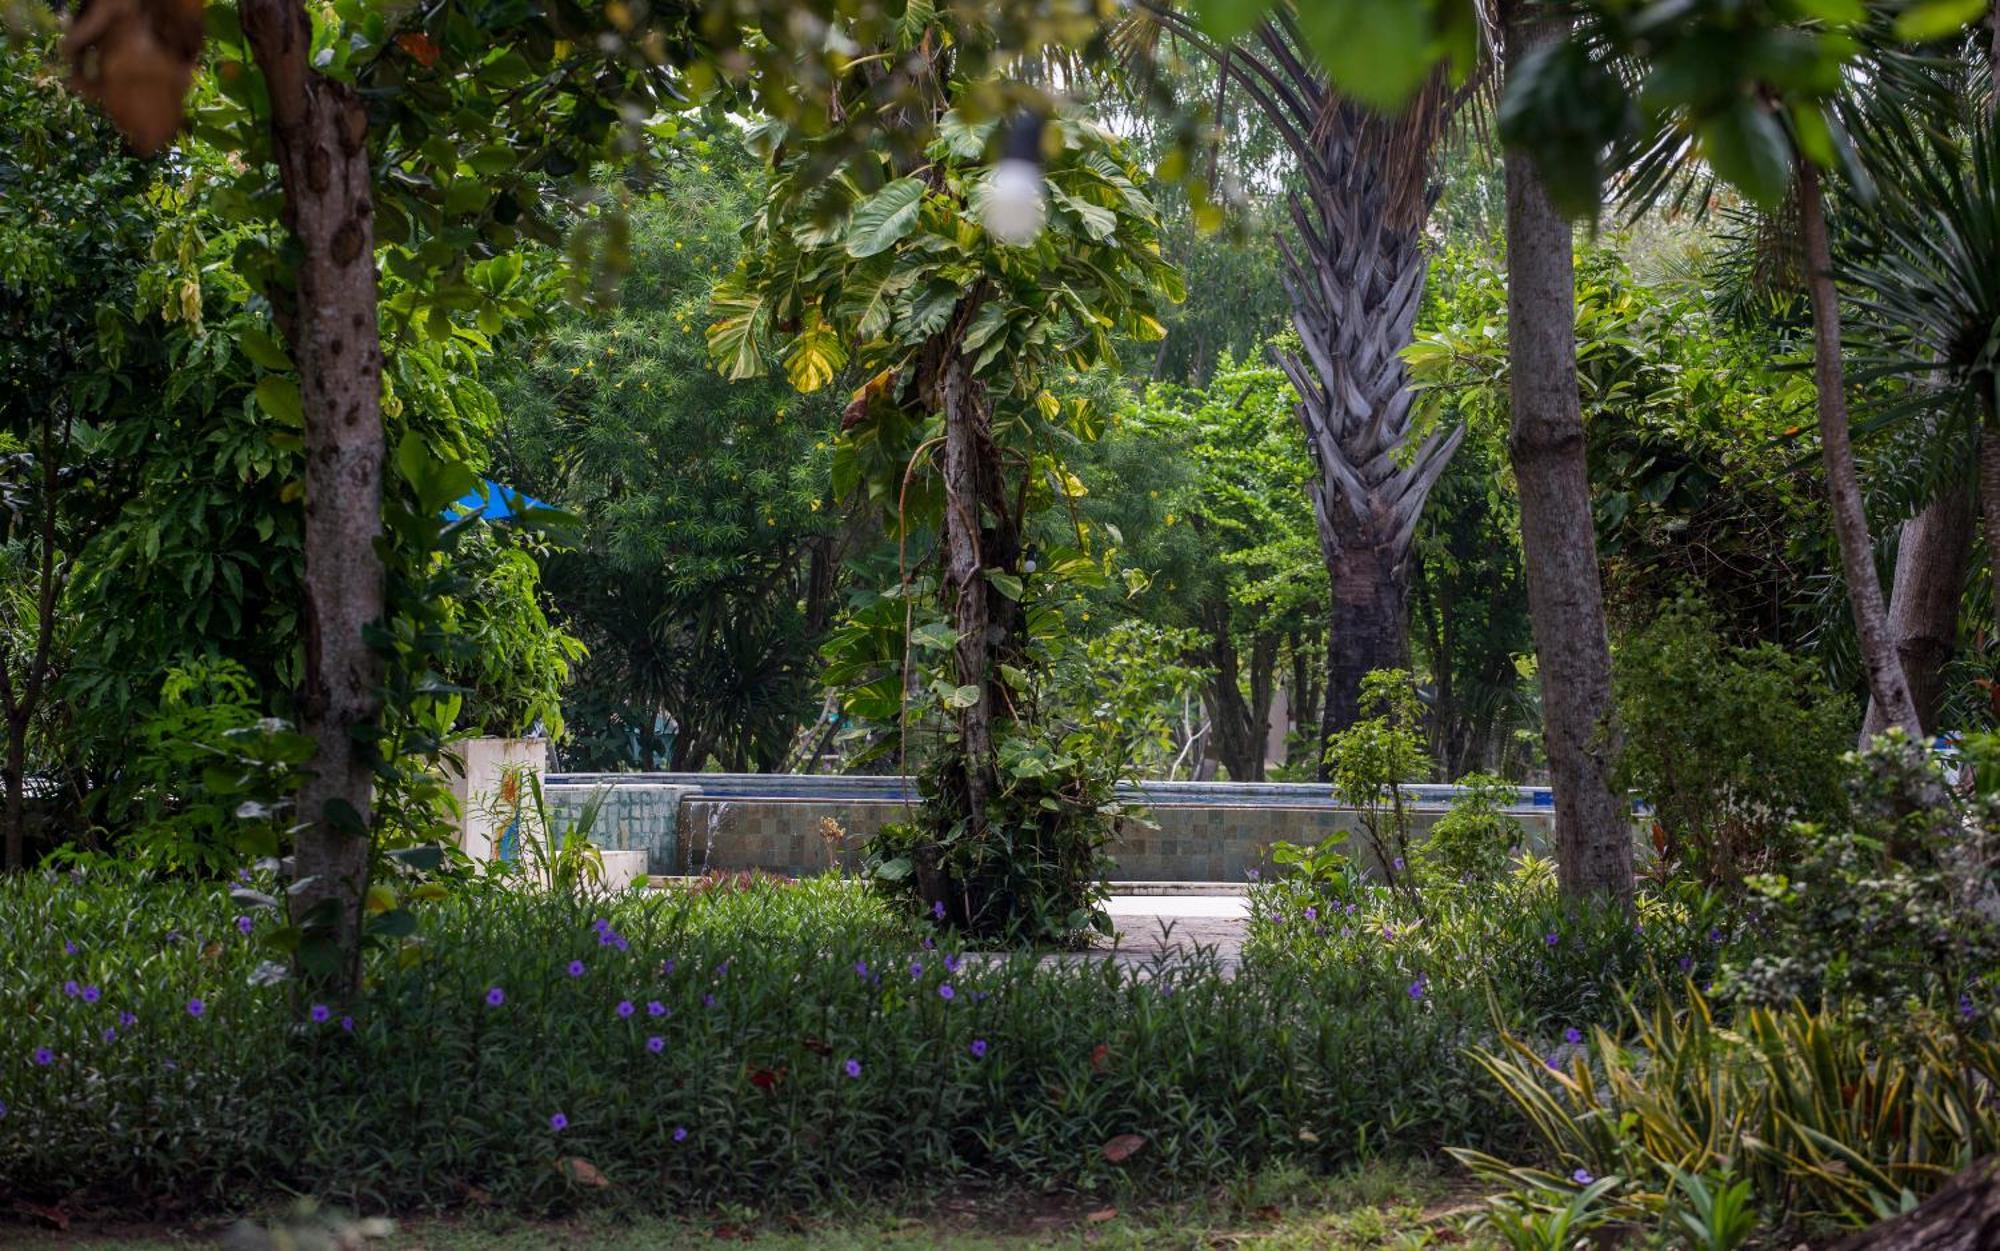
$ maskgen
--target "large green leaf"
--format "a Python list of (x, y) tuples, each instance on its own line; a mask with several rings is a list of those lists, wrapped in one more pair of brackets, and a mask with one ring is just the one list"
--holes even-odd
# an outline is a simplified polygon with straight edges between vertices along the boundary
[(849, 221), (847, 248), (849, 255), (856, 258), (866, 258), (885, 251), (910, 233), (917, 223), (925, 184), (914, 178), (901, 178), (891, 182), (856, 205)]

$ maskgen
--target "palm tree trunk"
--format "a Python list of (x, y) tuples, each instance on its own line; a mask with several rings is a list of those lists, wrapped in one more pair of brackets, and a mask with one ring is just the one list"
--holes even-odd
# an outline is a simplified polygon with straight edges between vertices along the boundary
[[(1943, 490), (1923, 510), (1903, 524), (1889, 608), (1889, 628), (1921, 727), (1927, 735), (1935, 732), (1943, 688), (1943, 670), (1956, 645), (1960, 604), (1970, 564), (1975, 505), (1974, 492), (1967, 486), (1951, 486)], [(1871, 739), (1889, 726), (1880, 705), (1870, 698), (1862, 737)]]
[(1801, 158), (1797, 175), (1800, 226), (1814, 326), (1814, 372), (1819, 424), (1831, 511), (1871, 700), (1877, 707), (1884, 725), (1902, 727), (1911, 737), (1921, 737), (1920, 719), (1892, 641), (1850, 439), (1840, 342), (1841, 321), (1817, 168)]
[[(1542, 690), (1545, 742), (1554, 790), (1559, 881), (1565, 896), (1604, 896), (1629, 904), (1634, 891), (1632, 826), (1628, 807), (1611, 782), (1620, 740), (1615, 721), (1609, 652), (1576, 369), (1574, 276), (1571, 227), (1551, 203), (1531, 161), (1519, 153), (1505, 160), (1511, 422), (1509, 449), (1519, 489), (1527, 587)], [(1542, 38), (1561, 37), (1561, 25), (1530, 14), (1529, 5), (1508, 5), (1505, 55), (1510, 72)]]
[(372, 771), (353, 731), (376, 720), (380, 707), (381, 663), (362, 636), (384, 614), (385, 570), (375, 545), (381, 530), (381, 475), (385, 445), (380, 406), (381, 367), (366, 110), (351, 87), (319, 75), (310, 65), (311, 25), (299, 0), (244, 0), (241, 22), (267, 86), (274, 153), (285, 198), (285, 217), (299, 248), (296, 309), (287, 330), (298, 366), (305, 419), (304, 640), (301, 730), (318, 744), (310, 773), (299, 794), (300, 830), (296, 838), (294, 918), (323, 915), (341, 957), (338, 991), (352, 991), (358, 971), (359, 925), (369, 869)]
[[(1408, 667), (1408, 545), (1335, 544), (1327, 555), (1331, 587), (1331, 607), (1326, 665), (1327, 681), (1321, 721), (1321, 747), (1360, 719), (1359, 698), (1362, 681), (1370, 672)], [(1319, 775), (1325, 781), (1326, 765), (1321, 757)]]

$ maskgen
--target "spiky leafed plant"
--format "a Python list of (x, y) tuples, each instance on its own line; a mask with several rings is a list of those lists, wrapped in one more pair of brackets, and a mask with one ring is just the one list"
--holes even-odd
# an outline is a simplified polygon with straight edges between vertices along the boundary
[(1408, 657), (1410, 555), (1424, 505), (1463, 437), (1463, 428), (1430, 429), (1415, 418), (1401, 353), (1410, 343), (1427, 267), (1422, 234), (1432, 202), (1431, 158), (1484, 81), (1477, 73), (1456, 85), (1437, 69), (1393, 117), (1372, 112), (1331, 88), (1295, 5), (1277, 4), (1242, 40), (1220, 44), (1169, 0), (1141, 0), (1119, 36), (1123, 53), (1130, 59), (1151, 59), (1163, 37), (1214, 61), (1224, 79), (1275, 128), (1296, 163), (1300, 186), (1287, 197), (1296, 240), (1281, 240), (1286, 288), (1301, 349), (1273, 353), (1299, 393), (1298, 413), (1318, 475), (1310, 487), (1331, 594), (1327, 692), (1322, 711), (1322, 740), (1356, 721), (1362, 680), (1371, 671), (1405, 667)]

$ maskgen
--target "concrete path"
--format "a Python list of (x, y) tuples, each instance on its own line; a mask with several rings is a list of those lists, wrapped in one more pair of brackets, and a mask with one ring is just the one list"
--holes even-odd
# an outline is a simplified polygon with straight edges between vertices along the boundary
[(1106, 957), (1126, 963), (1142, 965), (1171, 964), (1192, 955), (1196, 948), (1214, 948), (1225, 970), (1232, 973), (1239, 967), (1249, 914), (1248, 899), (1242, 895), (1175, 895), (1113, 895), (1105, 902), (1117, 936), (1115, 943), (1103, 945), (1084, 959)]

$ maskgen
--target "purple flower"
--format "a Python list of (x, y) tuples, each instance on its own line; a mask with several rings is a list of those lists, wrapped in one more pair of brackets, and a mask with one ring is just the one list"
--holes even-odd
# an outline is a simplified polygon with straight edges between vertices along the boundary
[(616, 1015), (623, 1020), (634, 1016), (635, 1006), (631, 1000), (623, 1000), (618, 1003), (615, 1009)]
[(663, 1053), (665, 1046), (664, 1038), (656, 1035), (648, 1037), (645, 1045), (647, 1050), (653, 1054)]
[(1544, 1059), (1545, 1067), (1554, 1072), (1562, 1073), (1562, 1068), (1554, 1054), (1552, 1054)]
[(935, 919), (941, 921), (945, 918), (946, 908), (942, 899), (934, 902), (931, 910)]
[(235, 920), (235, 925), (240, 933), (247, 935), (252, 932), (254, 925), (253, 919), (246, 915), (240, 915)]
[(1544, 941), (1547, 946), (1552, 947), (1558, 945), (1560, 938), (1558, 932), (1554, 931), (1550, 931), (1545, 936)]
[(137, 1019), (136, 1015), (127, 1011), (121, 1011), (118, 1016), (118, 1025), (122, 1028), (129, 1028), (137, 1023)]
[(1586, 1169), (1580, 1167), (1572, 1173), (1571, 1178), (1577, 1185), (1589, 1186), (1595, 1179)]
[(861, 1075), (862, 1069), (861, 1063), (856, 1058), (850, 1058), (845, 1061), (844, 1069), (848, 1077), (857, 1078)]
[(115, 1027), (105, 1027), (101, 1033), (102, 1040), (108, 1044), (116, 1041), (118, 1036), (117, 1031)]
[(1412, 1000), (1422, 1000), (1427, 987), (1427, 977), (1420, 973), (1414, 982), (1409, 985), (1407, 993)]
[(618, 951), (623, 952), (629, 951), (629, 941), (621, 935), (614, 935), (612, 944)]
[(600, 946), (612, 946), (618, 936), (612, 931), (607, 929), (599, 931), (598, 938), (598, 942)]
[(676, 1126), (672, 1136), (673, 1140), (677, 1143), (685, 1141), (688, 1136), (688, 1130), (683, 1126)]
[(931, 936), (926, 936), (921, 939), (920, 945), (925, 951), (935, 950), (936, 946), (935, 940)]
[(649, 1016), (654, 1017), (662, 1017), (668, 1014), (668, 1010), (664, 1004), (659, 1001), (655, 1000), (647, 1002), (646, 1009)]
[(78, 982), (74, 980), (67, 980), (63, 985), (63, 992), (68, 997), (75, 998), (79, 996), (82, 991)]
[(596, 918), (590, 924), (591, 929), (601, 934), (609, 928), (610, 924), (607, 918)]
[(962, 961), (957, 957), (953, 955), (948, 954), (944, 957), (943, 961), (948, 973), (955, 975), (959, 970)]
[(662, 959), (659, 969), (660, 976), (666, 976), (671, 975), (675, 970), (676, 966), (676, 962), (673, 958)]
[(857, 977), (864, 979), (868, 978), (870, 970), (866, 960), (856, 960), (854, 967)]
[(197, 997), (189, 1000), (186, 1005), (186, 1011), (191, 1017), (200, 1018), (206, 1013), (207, 1006), (203, 1000)]
[(1260, 870), (1254, 868), (1246, 870), (1246, 880), (1253, 883), (1258, 882), (1261, 876)]
[(76, 944), (73, 940), (65, 940), (63, 946), (66, 955), (75, 956), (79, 950)]
[(577, 960), (572, 960), (568, 965), (566, 970), (569, 976), (573, 978), (582, 976), (585, 972), (585, 967), (584, 962), (579, 959)]
[(719, 977), (726, 976), (729, 971), (732, 962), (730, 958), (726, 958), (715, 966), (715, 975)]
[(331, 1018), (331, 1009), (325, 1004), (314, 1004), (309, 1011), (309, 1019), (315, 1023), (324, 1023)]
[(1406, 867), (1404, 857), (1398, 856), (1393, 859), (1393, 866), (1396, 872), (1400, 872), (1404, 871)]
[(557, 1112), (549, 1117), (549, 1124), (552, 1131), (559, 1132), (566, 1130), (569, 1124), (569, 1120), (563, 1112)]
[(351, 1016), (343, 1016), (339, 1022), (339, 1026), (343, 1032), (353, 1034), (355, 1027), (355, 1022)]
[(1385, 941), (1393, 941), (1395, 937), (1395, 931), (1392, 926), (1384, 925), (1381, 932), (1382, 936)]
[(0, 1101), (0, 1119), (4, 1119), (6, 1117), (8, 1109), (6, 1104), (4, 1101)]
[(1708, 936), (1711, 944), (1720, 944), (1723, 940), (1722, 932), (1719, 929), (1713, 928), (1709, 932)]
[(987, 1053), (988, 1045), (985, 1039), (975, 1039), (969, 1045), (969, 1052), (976, 1059), (983, 1059)]
[(1967, 1021), (1973, 1020), (1977, 1014), (1975, 1005), (1969, 993), (1962, 993), (1959, 999), (1958, 1004), (1962, 1018)]
[(922, 977), (924, 970), (922, 963), (913, 961), (909, 970), (912, 979), (917, 979)]
[(236, 872), (236, 880), (240, 883), (249, 883), (251, 880), (251, 875), (248, 869), (240, 867)]
[(497, 1007), (503, 1005), (506, 1000), (506, 994), (502, 988), (495, 986), (490, 988), (485, 995), (485, 1002), (490, 1007)]
[(711, 1009), (716, 1008), (717, 1000), (713, 994), (703, 994), (703, 1001), (704, 1007)]
[(1583, 1036), (1581, 1031), (1576, 1027), (1573, 1026), (1565, 1028), (1563, 1037), (1566, 1042), (1573, 1045), (1581, 1043)]
[(1304, 918), (1308, 921), (1316, 921), (1318, 917), (1318, 911), (1316, 906), (1308, 906), (1304, 911)]
[(1694, 963), (1692, 956), (1688, 955), (1684, 955), (1678, 959), (1677, 964), (1680, 971), (1685, 974), (1691, 971)]
[(941, 999), (949, 1001), (956, 997), (956, 990), (948, 983), (941, 983), (938, 988), (938, 993)]
[(47, 1046), (37, 1048), (32, 1052), (31, 1060), (34, 1065), (45, 1067), (53, 1064), (54, 1054)]
[(94, 1004), (98, 1002), (101, 997), (101, 989), (95, 985), (87, 985), (82, 988), (80, 997), (86, 1003)]

